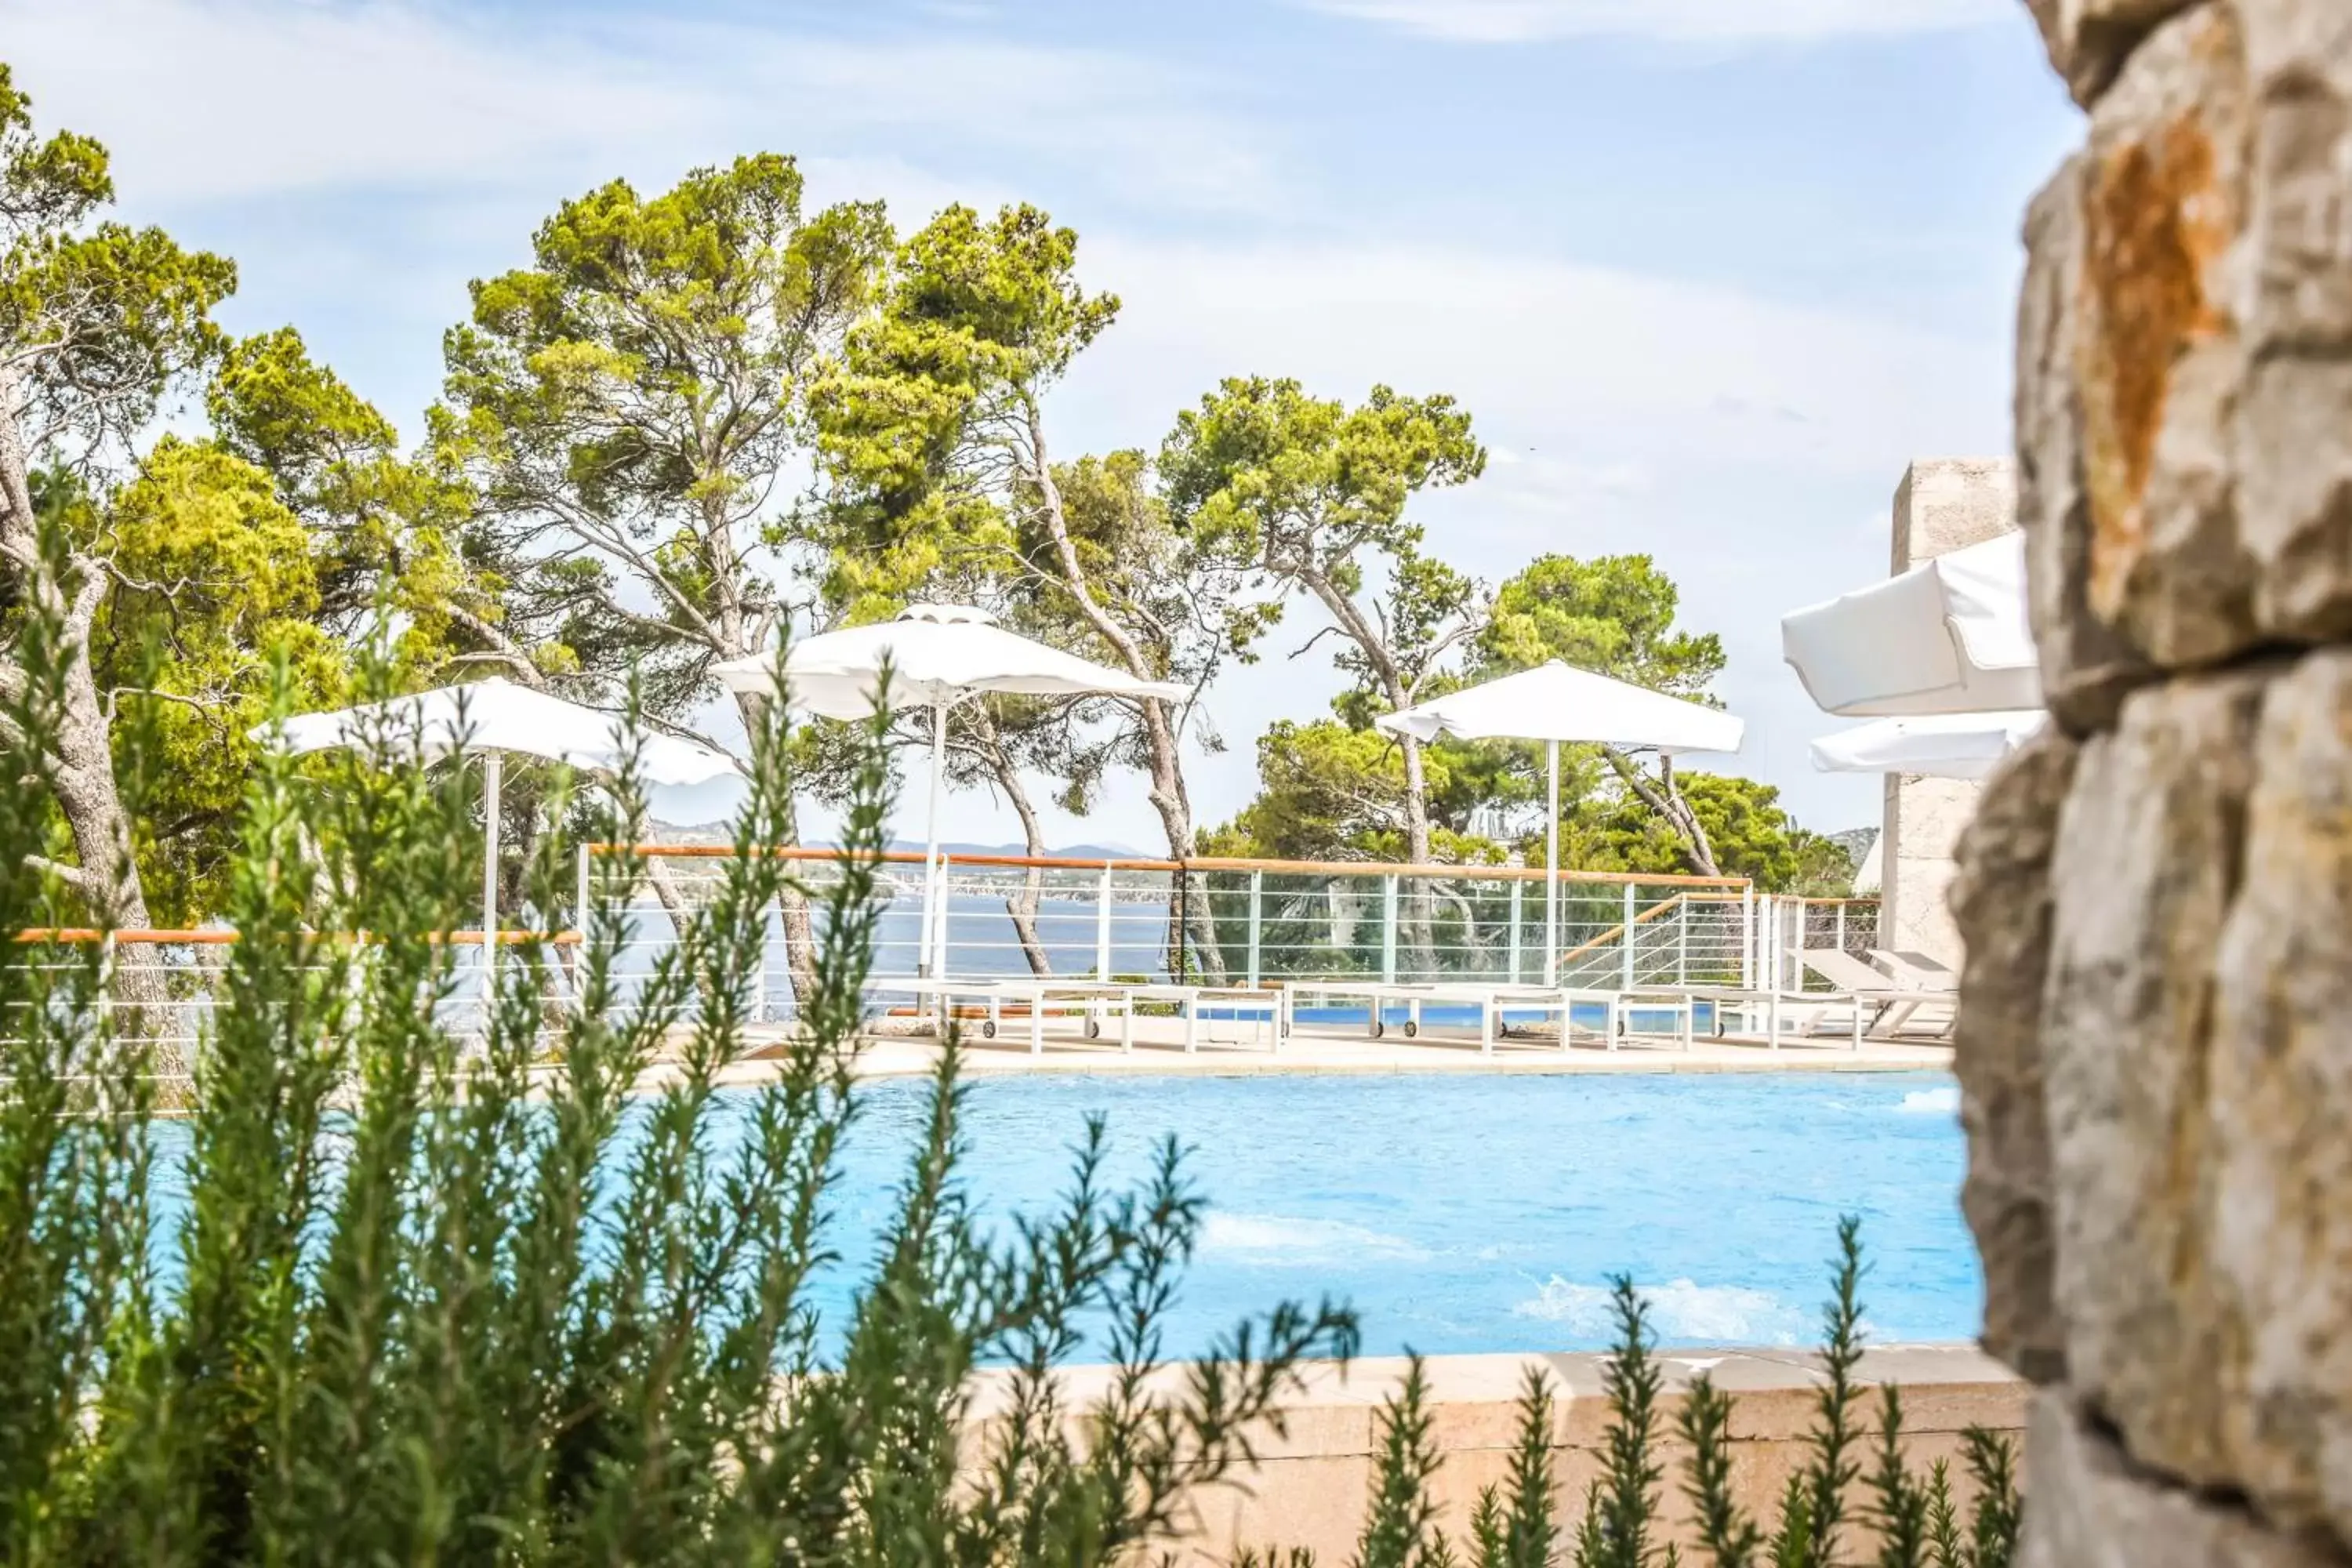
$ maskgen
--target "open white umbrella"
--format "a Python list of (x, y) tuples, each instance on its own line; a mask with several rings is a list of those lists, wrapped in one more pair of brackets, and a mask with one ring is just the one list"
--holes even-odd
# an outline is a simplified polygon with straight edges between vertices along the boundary
[[(790, 705), (824, 717), (854, 721), (872, 714), (887, 666), (889, 701), (896, 707), (929, 706), (933, 718), (920, 971), (931, 975), (944, 936), (938, 882), (938, 814), (948, 710), (967, 696), (990, 691), (1044, 696), (1105, 695), (1179, 701), (1192, 695), (1183, 684), (1147, 680), (1093, 663), (996, 626), (988, 612), (969, 606), (919, 605), (887, 621), (812, 636), (789, 643), (783, 670)], [(714, 665), (712, 673), (732, 691), (772, 691), (773, 660), (751, 656)]]
[(2047, 716), (2042, 710), (2015, 710), (1884, 719), (1817, 740), (1811, 745), (1814, 767), (1821, 772), (1911, 774), (1979, 780), (2043, 725)]
[(1727, 712), (1554, 661), (1375, 719), (1377, 726), (1425, 742), (1447, 734), (1463, 738), (1542, 741), (1547, 744), (1549, 809), (1547, 817), (1546, 983), (1556, 980), (1559, 948), (1558, 824), (1559, 820), (1559, 748), (1561, 743), (1596, 743), (1675, 754), (1688, 752), (1737, 752), (1744, 738), (1744, 721)]
[(1885, 581), (1782, 617), (1784, 654), (1816, 703), (1827, 712), (1848, 717), (1888, 717), (2022, 710), (2042, 705), (2038, 658), (2027, 619), (2023, 536), (2013, 532), (1937, 557)]
[[(298, 716), (285, 721), (278, 742), (290, 755), (338, 748), (387, 746), (394, 756), (428, 762), (478, 752), (484, 762), (487, 839), (483, 907), (486, 973), (493, 966), (502, 753), (531, 755), (608, 776), (619, 771), (625, 752), (616, 715), (564, 700), (498, 678), (336, 710)], [(707, 747), (666, 735), (644, 735), (639, 743), (639, 773), (647, 783), (688, 786), (739, 771), (733, 760)], [(253, 731), (257, 740), (271, 738), (267, 726)]]

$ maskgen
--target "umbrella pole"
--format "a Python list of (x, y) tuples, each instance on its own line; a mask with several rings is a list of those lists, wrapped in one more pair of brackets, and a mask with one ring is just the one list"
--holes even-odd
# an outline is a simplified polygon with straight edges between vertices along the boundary
[(1547, 742), (1548, 769), (1547, 859), (1545, 984), (1557, 984), (1559, 946), (1559, 742)]
[(486, 1008), (489, 1003), (488, 989), (495, 971), (496, 939), (498, 925), (497, 900), (500, 821), (501, 757), (495, 750), (484, 752), (484, 793), (486, 821), (486, 858), (482, 906), (483, 968)]
[(927, 816), (926, 887), (922, 950), (919, 971), (924, 977), (938, 977), (940, 949), (944, 946), (938, 872), (938, 816), (944, 757), (947, 715), (947, 704), (935, 702)]

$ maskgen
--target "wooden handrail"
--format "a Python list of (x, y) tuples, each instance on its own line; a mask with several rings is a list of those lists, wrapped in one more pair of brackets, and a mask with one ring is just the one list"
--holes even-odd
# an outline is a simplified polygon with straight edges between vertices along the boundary
[[(1265, 858), (1211, 857), (1182, 860), (1146, 858), (1037, 857), (991, 853), (961, 853), (943, 857), (957, 865), (992, 868), (1202, 873), (1254, 871), (1340, 877), (1397, 876), (1421, 879), (1544, 881), (1544, 868), (1433, 863), (1338, 862)], [(1555, 874), (1562, 881), (1615, 885), (1662, 886), (1740, 889), (1749, 886), (1747, 879), (1726, 877), (1708, 878), (1685, 874), (1607, 872), (1562, 868)], [(727, 859), (737, 853), (731, 845), (599, 844), (586, 846), (592, 855), (632, 854), (686, 859)], [(834, 860), (842, 853), (835, 847), (778, 847), (765, 852), (783, 860)], [(878, 858), (887, 863), (921, 865), (926, 857), (912, 850), (887, 850)]]
[[(1561, 965), (1587, 952), (1596, 950), (1612, 941), (1623, 940), (1626, 931), (1626, 922), (1621, 921), (1578, 946), (1563, 952), (1559, 960)], [(1636, 913), (1632, 922), (1635, 927), (1663, 917), (1665, 912), (1690, 900), (1690, 895), (1677, 894)]]

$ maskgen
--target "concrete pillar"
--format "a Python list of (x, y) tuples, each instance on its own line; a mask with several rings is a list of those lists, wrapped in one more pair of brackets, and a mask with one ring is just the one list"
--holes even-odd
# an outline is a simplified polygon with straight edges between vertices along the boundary
[[(1973, 816), (1980, 786), (1973, 782), (1891, 774), (1884, 781), (1880, 945), (1927, 954), (1957, 970), (1961, 961), (1960, 943), (1946, 905), (1958, 837)], [(1891, 574), (1949, 552), (1983, 542), (2016, 528), (2016, 476), (2014, 463), (2008, 458), (1922, 458), (1911, 462), (1895, 491), (1892, 507)]]

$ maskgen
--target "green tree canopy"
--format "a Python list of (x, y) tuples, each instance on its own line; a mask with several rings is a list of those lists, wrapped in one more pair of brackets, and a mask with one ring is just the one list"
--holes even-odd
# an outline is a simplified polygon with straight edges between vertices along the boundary
[(1727, 663), (1719, 637), (1678, 628), (1679, 590), (1646, 553), (1581, 558), (1547, 553), (1518, 571), (1497, 589), (1489, 616), (1475, 643), (1478, 675), (1514, 673), (1554, 659), (1672, 695), (1704, 700)]
[[(1205, 853), (1327, 860), (1401, 860), (1406, 858), (1406, 781), (1401, 751), (1384, 733), (1328, 719), (1307, 722), (1276, 721), (1257, 742), (1261, 792), (1231, 823), (1203, 837)], [(1473, 749), (1439, 744), (1423, 751), (1424, 780), (1433, 807), (1431, 856), (1440, 862), (1500, 862), (1506, 846), (1471, 827), (1494, 783), (1476, 773), (1481, 755)]]
[(133, 836), (152, 918), (172, 925), (197, 922), (222, 909), (236, 813), (260, 751), (247, 732), (267, 719), (280, 660), (292, 677), (287, 696), (307, 707), (329, 705), (347, 695), (351, 646), (320, 620), (320, 564), (311, 533), (279, 498), (270, 475), (215, 444), (166, 437), (147, 456), (137, 477), (94, 505), (84, 499), (68, 507), (79, 535), (103, 538), (116, 585), (93, 621), (90, 655), (95, 679), (118, 705), (141, 708), (138, 725), (117, 727), (111, 737), (117, 777), (142, 773)]
[[(1677, 788), (1709, 837), (1722, 875), (1747, 878), (1765, 891), (1839, 897), (1850, 890), (1853, 867), (1844, 851), (1830, 840), (1801, 826), (1780, 804), (1778, 787), (1735, 775), (1687, 771), (1677, 775)], [(1587, 869), (1673, 874), (1688, 870), (1685, 841), (1650, 805), (1630, 792), (1604, 786), (1580, 794), (1564, 809), (1561, 837), (1562, 860)], [(1539, 833), (1527, 842), (1530, 856), (1541, 856)]]
[[(983, 602), (1024, 634), (1138, 677), (1202, 689), (1227, 658), (1246, 658), (1272, 613), (1249, 589), (1249, 568), (1177, 528), (1141, 452), (1057, 459), (1049, 438), (1045, 399), (1082, 352), (1117, 318), (1117, 298), (1087, 290), (1076, 277), (1077, 237), (1034, 208), (1020, 205), (986, 218), (960, 205), (944, 210), (901, 247), (890, 292), (879, 314), (852, 333), (839, 369), (814, 399), (824, 475), (830, 603), (852, 620), (886, 615), (915, 595)], [(1023, 788), (1003, 765), (1014, 758), (1049, 773), (1065, 804), (1082, 810), (1112, 766), (1139, 767), (1173, 857), (1188, 853), (1195, 833), (1181, 749), (1197, 706), (1153, 700), (1087, 704), (1093, 725), (1072, 725), (1066, 704), (1032, 704), (996, 720), (1032, 726), (1032, 742), (982, 748), (1009, 795)], [(1201, 951), (1218, 951), (1204, 931)]]
[(802, 175), (791, 158), (766, 153), (692, 173), (671, 190), (649, 198), (618, 180), (566, 203), (533, 235), (531, 265), (472, 285), (473, 316), (445, 339), (450, 417), (442, 434), (482, 488), (482, 513), (469, 543), (481, 569), (503, 581), (507, 637), (530, 658), (609, 697), (626, 674), (637, 677), (656, 714), (676, 723), (706, 691), (710, 662), (764, 651), (791, 609), (782, 591), (798, 540), (779, 491), (806, 452), (809, 387), (877, 297), (891, 237), (879, 204), (843, 204), (803, 216)]
[[(1465, 483), (1482, 472), (1486, 454), (1472, 435), (1470, 416), (1445, 395), (1414, 399), (1378, 385), (1360, 406), (1311, 396), (1295, 380), (1232, 379), (1181, 416), (1160, 453), (1160, 468), (1173, 516), (1202, 547), (1305, 593), (1328, 615), (1343, 640), (1337, 659), (1361, 693), (1347, 714), (1361, 725), (1373, 713), (1409, 707), (1441, 676), (1449, 655), (1476, 634), (1484, 618), (1481, 589), (1475, 582), (1423, 551), (1423, 526), (1407, 514), (1410, 500), (1425, 489)], [(1402, 829), (1406, 858), (1424, 861), (1434, 850), (1423, 746), (1405, 737), (1396, 742), (1403, 776)]]
[[(1588, 559), (1552, 554), (1540, 557), (1507, 581), (1496, 593), (1493, 613), (1476, 639), (1475, 675), (1488, 679), (1555, 660), (1687, 700), (1713, 703), (1708, 688), (1726, 665), (1718, 637), (1678, 629), (1679, 590), (1646, 554), (1617, 555)], [(1672, 841), (1681, 845), (1676, 869), (1706, 875), (1727, 874), (1714, 844), (1707, 818), (1679, 788), (1672, 758), (1659, 757), (1652, 770), (1624, 748), (1590, 748), (1607, 764), (1622, 794), (1654, 816)], [(1528, 768), (1538, 766), (1532, 749), (1522, 749)]]
[[(115, 773), (110, 737), (117, 708), (92, 665), (91, 649), (110, 597), (127, 580), (162, 593), (176, 579), (143, 579), (119, 559), (120, 537), (103, 527), (54, 532), (63, 555), (49, 552), (42, 541), (41, 505), (70, 510), (77, 497), (113, 484), (174, 387), (216, 355), (223, 339), (209, 312), (235, 287), (235, 267), (223, 258), (183, 248), (160, 230), (100, 220), (113, 194), (104, 150), (73, 132), (37, 136), (28, 100), (0, 65), (0, 698), (22, 699), (26, 680), (20, 643), (34, 613), (55, 624), (69, 652), (57, 669), (61, 713), (54, 736), (56, 765), (46, 773), (73, 858), (52, 865), (97, 921), (126, 927), (150, 924), (150, 910), (134, 848), (133, 818)], [(36, 500), (36, 474), (45, 468), (59, 472), (58, 487)], [(205, 553), (163, 546), (150, 529), (142, 537), (165, 557)]]

